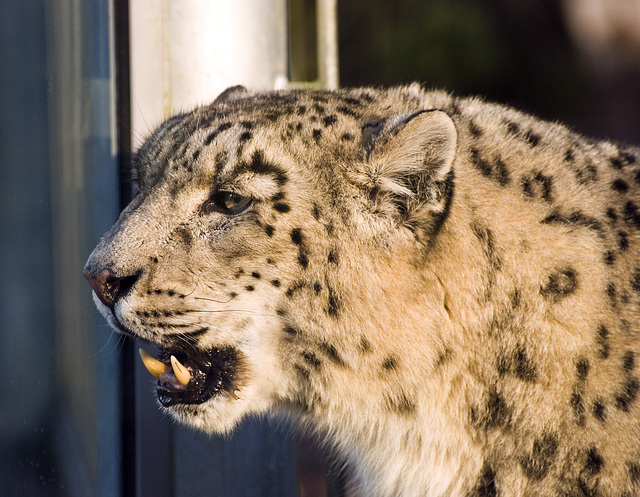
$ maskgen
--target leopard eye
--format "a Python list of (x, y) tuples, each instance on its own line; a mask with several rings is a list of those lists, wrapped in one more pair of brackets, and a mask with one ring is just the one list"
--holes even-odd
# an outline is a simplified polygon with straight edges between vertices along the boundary
[(205, 206), (207, 211), (215, 211), (227, 214), (237, 214), (242, 212), (250, 206), (252, 202), (252, 198), (238, 194), (238, 193), (227, 191), (217, 191)]

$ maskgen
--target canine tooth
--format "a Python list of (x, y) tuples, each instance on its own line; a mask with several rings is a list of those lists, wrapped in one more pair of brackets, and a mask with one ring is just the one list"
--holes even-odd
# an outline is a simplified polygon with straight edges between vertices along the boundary
[(146, 369), (157, 379), (159, 379), (160, 375), (166, 371), (169, 366), (159, 361), (154, 358), (144, 350), (141, 347), (139, 350), (139, 354)]
[(191, 378), (191, 375), (187, 368), (184, 366), (172, 355), (171, 358), (171, 364), (173, 368), (173, 372), (178, 380), (183, 386), (187, 386)]

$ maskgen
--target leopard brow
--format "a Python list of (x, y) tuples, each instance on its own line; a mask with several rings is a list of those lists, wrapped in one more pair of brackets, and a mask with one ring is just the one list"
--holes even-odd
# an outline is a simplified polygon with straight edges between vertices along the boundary
[(275, 179), (276, 183), (281, 187), (289, 180), (284, 169), (270, 161), (268, 161), (262, 151), (258, 150), (253, 152), (249, 161), (243, 161), (239, 163), (235, 170), (235, 175), (238, 175), (249, 172), (259, 175), (268, 176)]

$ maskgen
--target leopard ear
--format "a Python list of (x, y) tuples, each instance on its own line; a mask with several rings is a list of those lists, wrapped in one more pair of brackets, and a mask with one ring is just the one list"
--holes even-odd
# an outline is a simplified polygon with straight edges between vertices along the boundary
[(248, 90), (244, 86), (240, 85), (236, 85), (226, 89), (220, 94), (216, 98), (214, 101), (214, 104), (218, 104), (232, 101), (241, 98), (248, 96), (249, 94)]
[(369, 154), (368, 167), (369, 181), (373, 182), (371, 193), (378, 209), (391, 214), (420, 237), (433, 238), (446, 216), (453, 193), (453, 167), (457, 146), (457, 131), (453, 120), (444, 112), (437, 110), (428, 110), (400, 118), (388, 133), (380, 132), (383, 136), (375, 139)]

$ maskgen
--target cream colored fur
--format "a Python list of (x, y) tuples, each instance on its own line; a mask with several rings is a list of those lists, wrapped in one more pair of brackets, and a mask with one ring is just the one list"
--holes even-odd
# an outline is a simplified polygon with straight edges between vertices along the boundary
[[(91, 279), (107, 268), (121, 286), (117, 294), (95, 297), (98, 307), (116, 329), (188, 356), (196, 351), (230, 348), (238, 355), (227, 375), (231, 385), (201, 404), (175, 404), (166, 411), (183, 422), (209, 432), (227, 432), (246, 415), (265, 413), (297, 417), (305, 426), (322, 434), (347, 462), (361, 496), (637, 496), (640, 492), (640, 389), (638, 370), (640, 289), (640, 151), (583, 138), (565, 128), (479, 99), (461, 99), (413, 86), (388, 90), (358, 89), (335, 92), (290, 92), (250, 95), (238, 88), (221, 96), (214, 104), (171, 119), (150, 137), (136, 157), (140, 192), (93, 253), (85, 268)], [(252, 199), (247, 209), (235, 214), (211, 204), (224, 191)]]

